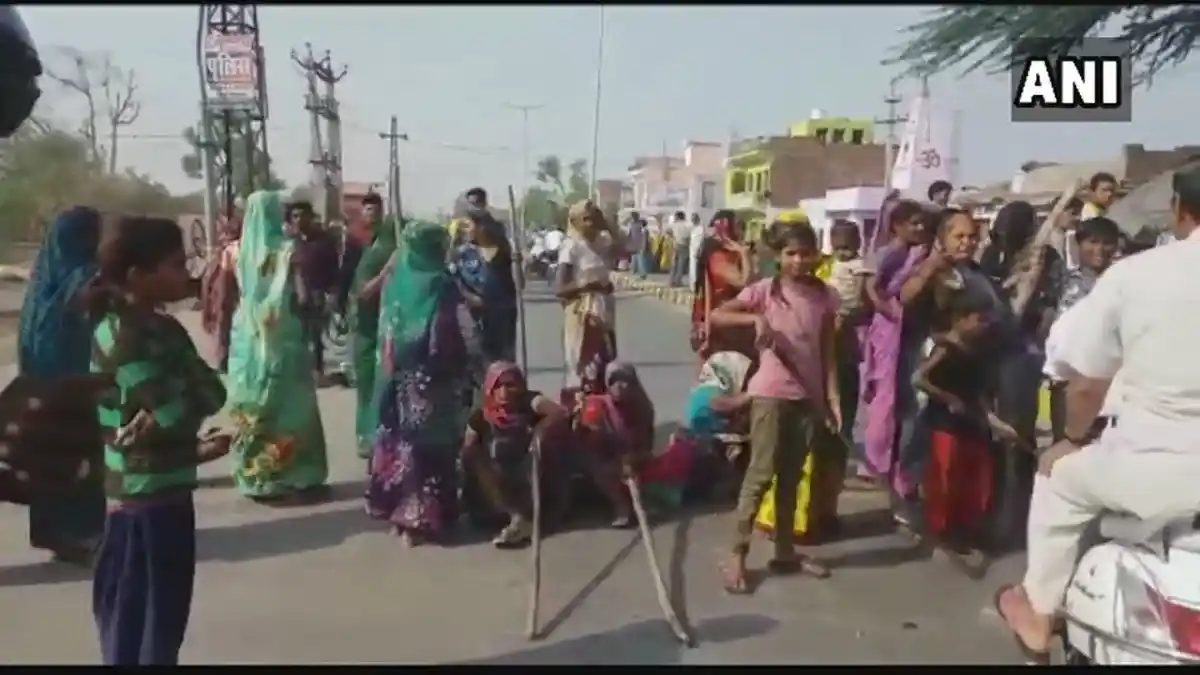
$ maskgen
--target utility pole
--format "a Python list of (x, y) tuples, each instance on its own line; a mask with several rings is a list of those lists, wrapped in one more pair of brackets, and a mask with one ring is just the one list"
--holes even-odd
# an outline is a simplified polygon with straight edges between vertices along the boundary
[[(310, 114), (310, 164), (313, 168), (311, 181), (314, 191), (314, 206), (322, 220), (327, 223), (333, 218), (341, 215), (342, 168), (340, 114), (334, 86), (346, 76), (348, 69), (345, 65), (336, 74), (332, 63), (330, 53), (327, 49), (321, 59), (314, 58), (311, 43), (306, 43), (304, 57), (299, 56), (293, 49), (290, 57), (305, 73), (307, 88), (304, 108)], [(329, 144), (327, 148), (323, 141), (321, 124), (324, 119)], [(324, 84), (324, 95), (318, 93), (318, 82)]]
[(398, 131), (398, 117), (394, 115), (390, 118), (389, 133), (378, 133), (379, 138), (389, 141), (388, 203), (390, 215), (394, 217), (397, 230), (399, 229), (402, 216), (402, 208), (400, 180), (399, 141), (408, 141), (408, 135)]
[[(537, 104), (521, 104), (505, 103), (505, 107), (520, 111), (522, 115), (521, 167), (522, 179), (520, 185), (521, 202), (520, 206), (521, 210), (520, 221), (523, 229), (526, 223), (525, 216), (525, 197), (528, 193), (528, 187), (530, 178), (529, 155), (529, 112), (541, 109), (545, 105)], [(513, 219), (517, 219), (517, 214), (510, 214)]]
[(875, 124), (882, 125), (886, 128), (885, 149), (884, 185), (885, 193), (890, 193), (892, 184), (892, 171), (895, 160), (896, 134), (896, 125), (907, 121), (907, 117), (899, 115), (898, 106), (903, 100), (897, 92), (897, 84), (903, 78), (895, 77), (889, 82), (889, 90), (883, 101), (887, 108), (887, 117), (874, 120)]

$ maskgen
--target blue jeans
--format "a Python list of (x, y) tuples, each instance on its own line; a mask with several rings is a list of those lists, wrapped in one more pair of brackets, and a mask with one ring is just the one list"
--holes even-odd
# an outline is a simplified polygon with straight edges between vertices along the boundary
[(896, 506), (897, 514), (911, 523), (919, 517), (918, 498), (918, 488), (929, 457), (930, 429), (915, 387), (911, 384), (912, 376), (923, 357), (924, 335), (910, 337), (906, 335), (902, 342), (897, 366), (897, 389), (895, 403), (898, 422), (895, 465), (893, 469), (897, 474), (905, 478), (905, 494), (893, 495), (898, 501)]

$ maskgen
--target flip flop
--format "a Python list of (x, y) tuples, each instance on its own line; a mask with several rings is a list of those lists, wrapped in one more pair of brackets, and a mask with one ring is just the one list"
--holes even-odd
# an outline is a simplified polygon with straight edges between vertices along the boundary
[[(1026, 645), (1018, 633), (1013, 632), (1012, 634), (1017, 647), (1029, 665), (1036, 665), (1049, 666), (1051, 659), (1049, 651), (1041, 651), (1035, 650)], [(1016, 584), (1004, 584), (996, 591), (993, 597), (993, 606), (996, 612), (1007, 628), (1011, 631), (1011, 627), (1006, 616), (1001, 607), (1002, 596), (1010, 590), (1016, 588)]]

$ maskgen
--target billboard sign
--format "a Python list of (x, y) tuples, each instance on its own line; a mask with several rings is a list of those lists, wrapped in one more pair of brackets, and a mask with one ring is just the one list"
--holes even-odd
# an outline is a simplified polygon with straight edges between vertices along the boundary
[(259, 111), (259, 74), (253, 35), (209, 33), (204, 42), (205, 81), (208, 107), (214, 110), (245, 111)]

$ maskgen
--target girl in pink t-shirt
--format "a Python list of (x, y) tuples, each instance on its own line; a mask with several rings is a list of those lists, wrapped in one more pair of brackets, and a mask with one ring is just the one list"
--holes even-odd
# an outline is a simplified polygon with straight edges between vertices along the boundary
[(840, 428), (839, 399), (834, 358), (834, 324), (838, 304), (835, 292), (813, 275), (821, 256), (816, 233), (808, 223), (773, 223), (763, 240), (775, 252), (780, 263), (780, 274), (754, 283), (711, 313), (714, 326), (754, 326), (760, 366), (746, 387), (752, 398), (750, 458), (736, 508), (736, 531), (731, 558), (725, 570), (725, 589), (734, 594), (747, 594), (745, 561), (753, 530), (754, 519), (773, 478), (778, 474), (775, 496), (776, 503), (775, 554), (767, 569), (774, 574), (806, 573), (824, 579), (829, 570), (794, 551), (794, 520), (798, 485), (809, 448), (818, 443), (836, 442), (829, 436)]

